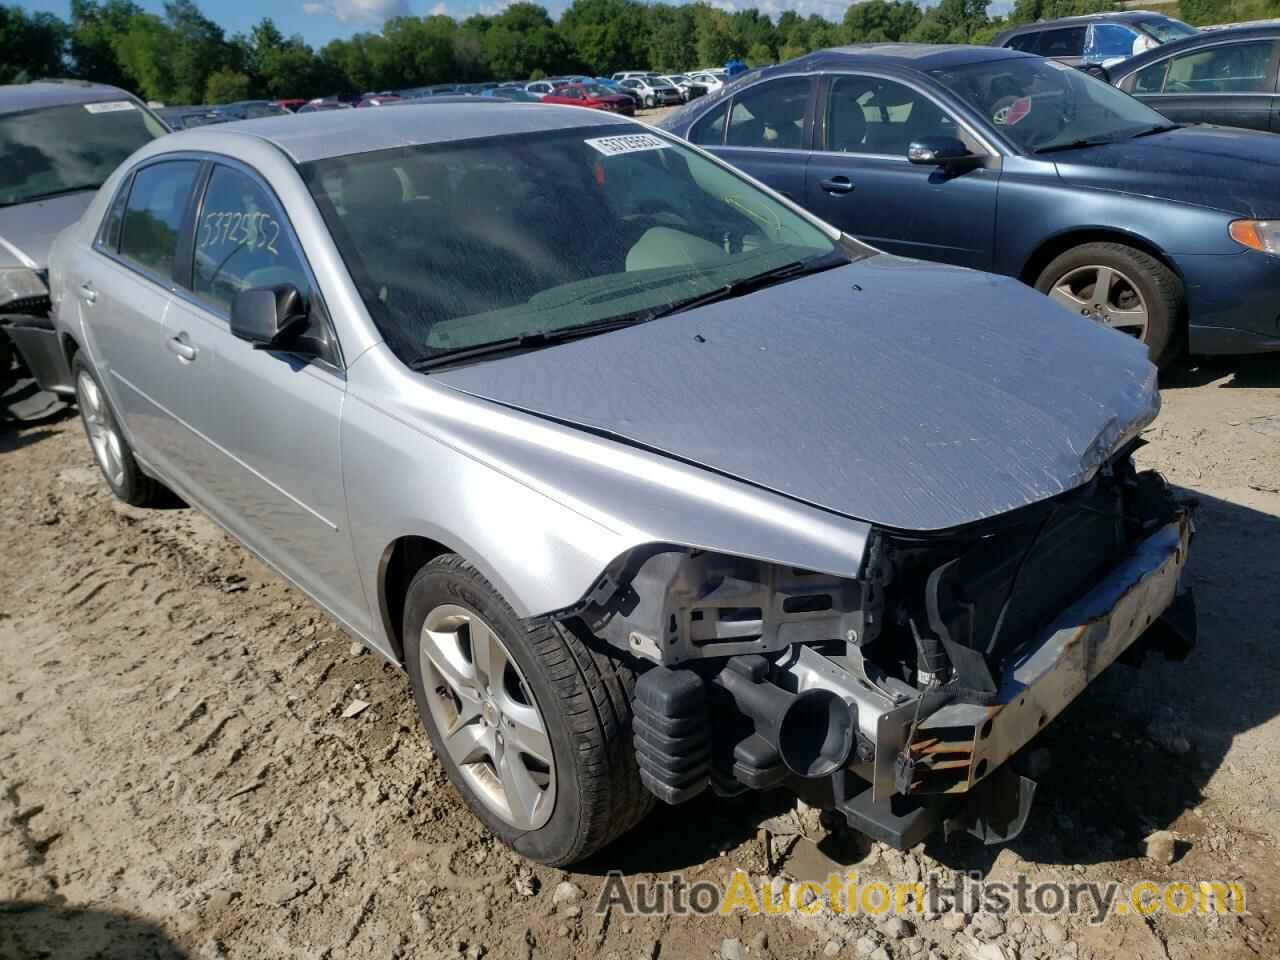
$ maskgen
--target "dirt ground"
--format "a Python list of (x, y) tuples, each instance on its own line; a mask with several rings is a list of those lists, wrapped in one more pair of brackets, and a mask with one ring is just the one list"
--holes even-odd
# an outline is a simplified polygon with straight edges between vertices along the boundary
[[(657, 810), (640, 828), (573, 872), (531, 867), (495, 843), (461, 805), (420, 732), (404, 675), (354, 644), (324, 615), (190, 508), (136, 511), (114, 504), (97, 476), (76, 418), (0, 432), (0, 958), (511, 958), (595, 955), (622, 960), (836, 956), (949, 959), (1280, 957), (1280, 486), (1280, 358), (1187, 367), (1167, 378), (1162, 414), (1139, 457), (1201, 500), (1191, 568), (1201, 613), (1201, 643), (1188, 662), (1113, 668), (1041, 736), (1052, 755), (1027, 831), (1007, 848), (987, 848), (968, 838), (934, 840), (902, 857), (873, 844), (821, 842), (811, 813), (775, 820), (768, 863), (759, 824), (791, 807), (785, 796), (713, 799)], [(850, 862), (864, 879), (910, 877), (922, 871), (979, 870), (984, 876), (1112, 880), (1239, 880), (1249, 890), (1248, 917), (1116, 917), (1095, 928), (1080, 920), (974, 918), (966, 925), (916, 917), (911, 929), (852, 919), (814, 921), (783, 917), (638, 918), (592, 912), (609, 869), (648, 879), (682, 870), (688, 880), (725, 879), (735, 869), (805, 878)], [(1163, 866), (1144, 857), (1145, 839), (1161, 829), (1175, 834), (1177, 860)], [(372, 705), (353, 719), (341, 715), (355, 698)]]

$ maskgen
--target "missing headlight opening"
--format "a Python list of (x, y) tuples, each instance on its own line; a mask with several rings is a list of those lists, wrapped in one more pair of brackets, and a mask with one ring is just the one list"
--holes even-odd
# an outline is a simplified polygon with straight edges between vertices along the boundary
[(1026, 822), (1036, 783), (1020, 772), (1019, 751), (1113, 661), (1138, 662), (1150, 649), (1181, 660), (1195, 641), (1194, 606), (1179, 582), (1193, 528), (1188, 506), (1177, 501), (1159, 474), (1135, 472), (1127, 445), (1086, 484), (1054, 498), (957, 529), (932, 534), (875, 529), (857, 575), (839, 576), (660, 543), (619, 558), (580, 605), (558, 619), (651, 665), (638, 679), (634, 701), (634, 741), (643, 782), (663, 801), (679, 804), (708, 789), (723, 795), (784, 785), (824, 811), (832, 828), (853, 828), (898, 847), (909, 847), (934, 830), (966, 830), (993, 844), (1016, 837)]

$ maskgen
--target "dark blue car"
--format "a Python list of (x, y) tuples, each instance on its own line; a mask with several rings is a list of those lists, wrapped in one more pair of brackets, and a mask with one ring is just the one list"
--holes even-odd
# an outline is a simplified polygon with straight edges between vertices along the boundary
[(1280, 351), (1280, 137), (1241, 130), (1181, 127), (1126, 94), (1077, 70), (1017, 51), (978, 47), (885, 44), (827, 50), (749, 75), (671, 116), (661, 126), (723, 157), (852, 235), (896, 254), (968, 266), (1021, 278), (1067, 307), (1139, 337), (1157, 362), (1167, 362), (1185, 345), (1194, 354)]

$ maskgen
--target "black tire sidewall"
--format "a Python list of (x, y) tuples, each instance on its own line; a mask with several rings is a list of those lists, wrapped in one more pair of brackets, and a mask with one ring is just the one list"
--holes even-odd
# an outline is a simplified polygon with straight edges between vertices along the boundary
[[(535, 861), (551, 864), (567, 862), (577, 850), (583, 817), (581, 806), (581, 771), (577, 768), (575, 738), (571, 737), (559, 696), (531, 642), (555, 629), (548, 625), (529, 632), (493, 587), (474, 568), (454, 556), (429, 562), (413, 579), (406, 596), (404, 618), (405, 660), (419, 714), (437, 757), (468, 806), (489, 831), (518, 852)], [(442, 604), (457, 604), (474, 612), (497, 632), (523, 674), (545, 721), (554, 756), (557, 792), (550, 820), (534, 831), (521, 831), (504, 822), (477, 797), (446, 750), (429, 710), (420, 658), (420, 634), (429, 611)]]
[[(85, 432), (86, 440), (90, 442), (90, 451), (101, 476), (115, 497), (131, 505), (142, 505), (150, 499), (151, 485), (148, 477), (141, 471), (126, 437), (120, 426), (120, 422), (100, 379), (85, 358), (82, 352), (77, 352), (72, 359), (72, 374), (82, 427)], [(83, 406), (79, 394), (79, 380), (82, 373), (91, 378), (96, 385), (106, 414), (120, 442), (123, 471), (122, 484), (116, 485), (109, 476), (93, 450)]]
[[(1164, 366), (1174, 351), (1180, 303), (1176, 300), (1181, 290), (1169, 288), (1168, 282), (1177, 283), (1176, 276), (1151, 256), (1135, 249), (1116, 243), (1092, 243), (1073, 248), (1058, 256), (1045, 267), (1035, 282), (1036, 290), (1048, 295), (1057, 280), (1078, 268), (1093, 265), (1108, 266), (1120, 271), (1136, 285), (1148, 309), (1148, 322), (1145, 342), (1151, 362)], [(1164, 284), (1153, 274), (1153, 269), (1169, 274)]]

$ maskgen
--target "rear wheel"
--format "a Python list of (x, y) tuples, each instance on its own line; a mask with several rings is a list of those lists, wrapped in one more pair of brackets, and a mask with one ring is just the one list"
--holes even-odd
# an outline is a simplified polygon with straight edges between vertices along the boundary
[(641, 784), (631, 744), (631, 701), (635, 673), (618, 658), (589, 649), (578, 636), (553, 623), (528, 628), (478, 570), (455, 554), (431, 560), (413, 579), (406, 598), (404, 624), (406, 663), (421, 718), (440, 761), (471, 811), (498, 837), (527, 858), (550, 865), (564, 865), (585, 858), (634, 825), (651, 808), (653, 798)]
[(1164, 368), (1176, 357), (1178, 326), (1184, 305), (1183, 286), (1177, 275), (1161, 262), (1145, 252), (1121, 243), (1097, 242), (1084, 244), (1063, 253), (1045, 267), (1036, 282), (1036, 288), (1073, 312), (1086, 316), (1136, 338), (1146, 344), (1151, 361)]
[(145, 506), (156, 502), (163, 489), (155, 480), (145, 474), (135, 459), (131, 449), (121, 430), (108, 398), (82, 353), (76, 353), (72, 363), (78, 408), (96, 462), (112, 493), (121, 500), (135, 506)]

